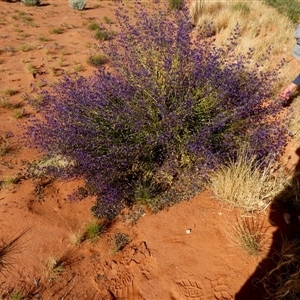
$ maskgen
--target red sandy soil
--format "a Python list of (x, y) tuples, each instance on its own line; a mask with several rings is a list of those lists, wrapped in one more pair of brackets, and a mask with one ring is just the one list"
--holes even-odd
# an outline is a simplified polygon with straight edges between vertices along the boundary
[[(69, 7), (67, 0), (44, 0), (41, 7), (27, 7), (19, 3), (0, 2), (0, 49), (4, 50), (0, 55), (0, 91), (11, 103), (22, 105), (21, 110), (25, 109), (25, 114), (21, 119), (14, 116), (16, 109), (0, 108), (0, 138), (14, 148), (6, 155), (0, 156), (0, 180), (19, 173), (20, 180), (18, 184), (0, 190), (0, 239), (7, 240), (16, 237), (25, 230), (29, 230), (19, 239), (19, 247), (7, 257), (11, 267), (0, 272), (0, 290), (3, 295), (21, 290), (30, 295), (27, 299), (83, 299), (168, 300), (249, 299), (253, 300), (262, 299), (262, 293), (253, 290), (251, 275), (256, 272), (254, 277), (260, 277), (259, 263), (268, 256), (278, 228), (268, 221), (269, 212), (264, 212), (268, 238), (263, 255), (255, 258), (248, 256), (243, 249), (233, 246), (228, 237), (232, 224), (236, 223), (239, 212), (223, 205), (212, 197), (210, 192), (206, 191), (194, 198), (155, 214), (147, 212), (134, 223), (130, 217), (118, 219), (96, 242), (85, 241), (78, 246), (71, 243), (72, 234), (80, 232), (86, 223), (93, 219), (90, 209), (96, 199), (89, 198), (79, 202), (69, 202), (66, 197), (81, 183), (72, 181), (38, 182), (45, 185), (43, 199), (39, 199), (36, 188), (38, 181), (25, 176), (28, 164), (42, 155), (35, 149), (28, 148), (20, 139), (22, 132), (21, 125), (26, 123), (28, 116), (38, 113), (22, 99), (25, 93), (32, 97), (36, 96), (32, 87), (41, 85), (41, 78), (53, 84), (60, 79), (63, 69), (69, 74), (75, 73), (74, 64), (81, 64), (84, 68), (79, 75), (87, 76), (92, 74), (93, 68), (87, 64), (87, 57), (97, 52), (97, 43), (88, 27), (90, 21), (103, 22), (105, 16), (114, 21), (114, 10), (117, 6), (117, 2), (89, 0), (86, 11), (76, 11)], [(67, 256), (65, 269), (50, 280), (47, 275), (47, 262), (50, 257), (58, 257)], [(123, 250), (113, 253), (113, 236), (119, 232), (129, 234), (130, 241)], [(296, 162), (295, 148), (291, 145), (287, 150), (287, 156), (292, 155), (292, 162)], [(35, 77), (25, 69), (29, 63), (38, 69)], [(65, 28), (62, 34), (49, 33), (55, 27)], [(35, 46), (30, 51), (22, 51), (21, 44)], [(5, 96), (6, 89), (18, 90), (15, 95)], [(22, 19), (23, 14), (32, 18), (31, 24)], [(125, 2), (128, 8), (134, 9), (134, 2)], [(47, 37), (48, 41), (41, 41), (40, 36)], [(50, 72), (56, 67), (56, 74)]]

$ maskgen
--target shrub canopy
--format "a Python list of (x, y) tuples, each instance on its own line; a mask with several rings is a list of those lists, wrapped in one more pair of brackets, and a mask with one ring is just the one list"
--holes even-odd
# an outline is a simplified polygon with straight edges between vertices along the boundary
[(277, 159), (286, 144), (287, 130), (278, 117), (283, 105), (278, 101), (270, 101), (273, 83), (276, 79), (279, 67), (271, 72), (263, 72), (263, 63), (250, 67), (252, 50), (245, 57), (234, 52), (238, 41), (238, 26), (226, 46), (216, 47), (210, 24), (205, 24), (197, 31), (191, 23), (187, 9), (176, 11), (161, 10), (150, 13), (142, 8), (136, 10), (134, 19), (130, 19), (127, 12), (121, 7), (116, 13), (121, 32), (112, 40), (103, 43), (103, 49), (110, 60), (110, 69), (100, 66), (92, 77), (74, 79), (66, 77), (52, 89), (43, 93), (42, 119), (32, 119), (28, 132), (34, 144), (51, 154), (64, 156), (73, 162), (70, 167), (59, 171), (70, 176), (84, 176), (89, 191), (97, 195), (97, 202), (93, 212), (99, 216), (113, 218), (125, 203), (131, 204), (138, 198), (137, 191), (146, 190), (147, 197), (156, 198), (182, 179), (189, 172), (195, 172), (202, 176), (235, 155), (242, 144), (247, 144), (252, 155), (256, 155), (259, 160)]

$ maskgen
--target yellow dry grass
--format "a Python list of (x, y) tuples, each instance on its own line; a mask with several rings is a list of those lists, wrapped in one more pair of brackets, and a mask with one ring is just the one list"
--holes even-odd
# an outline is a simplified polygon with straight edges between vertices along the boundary
[(242, 249), (248, 254), (254, 256), (259, 256), (264, 252), (266, 243), (269, 238), (267, 232), (268, 227), (265, 227), (264, 220), (259, 214), (248, 214), (236, 217), (237, 221), (235, 224), (231, 224), (229, 228), (225, 230), (227, 237), (232, 245)]
[(293, 65), (292, 52), (295, 45), (294, 35), (295, 27), (287, 17), (282, 15), (274, 8), (266, 5), (261, 1), (252, 1), (250, 0), (241, 2), (230, 0), (221, 1), (209, 0), (193, 0), (190, 4), (190, 13), (193, 21), (196, 27), (206, 22), (213, 22), (216, 33), (216, 42), (218, 46), (224, 43), (230, 36), (237, 24), (239, 24), (240, 30), (240, 34), (239, 43), (237, 49), (240, 53), (246, 53), (250, 48), (254, 48), (253, 64), (259, 60), (266, 52), (268, 48), (272, 48), (269, 62), (265, 67), (272, 70), (282, 57), (291, 62), (286, 64), (282, 69), (281, 78), (278, 84), (281, 85), (291, 81), (297, 75), (297, 71)]
[(236, 161), (230, 160), (228, 164), (222, 166), (218, 169), (210, 174), (209, 181), (209, 186), (213, 193), (214, 197), (235, 207), (237, 207), (249, 212), (259, 211), (265, 209), (277, 195), (289, 185), (293, 174), (287, 174), (283, 167), (271, 165), (267, 166), (262, 170), (261, 166), (256, 161), (256, 157), (249, 157), (246, 150), (242, 149)]

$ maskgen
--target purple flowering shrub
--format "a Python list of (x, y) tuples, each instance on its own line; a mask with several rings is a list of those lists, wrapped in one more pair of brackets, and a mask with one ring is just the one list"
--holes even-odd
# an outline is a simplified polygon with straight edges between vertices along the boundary
[[(171, 12), (167, 10), (148, 13), (145, 9), (135, 10), (135, 21), (131, 22), (126, 12), (122, 8), (116, 12), (121, 32), (113, 39), (103, 44), (103, 48), (111, 63), (111, 71), (102, 66), (89, 78), (80, 77), (75, 80), (67, 76), (51, 90), (43, 92), (42, 119), (32, 119), (28, 133), (34, 144), (52, 155), (61, 155), (76, 163), (63, 170), (51, 170), (70, 176), (83, 176), (86, 180), (86, 189), (97, 196), (97, 202), (92, 210), (98, 217), (114, 218), (124, 205), (129, 205), (142, 198), (156, 199), (165, 194), (185, 176), (192, 173), (205, 177), (206, 173), (226, 161), (229, 157), (234, 158), (241, 145), (246, 143), (253, 154), (260, 160), (278, 158), (286, 144), (288, 132), (278, 117), (283, 105), (278, 101), (270, 101), (273, 85), (280, 67), (271, 72), (265, 72), (260, 64), (250, 68), (251, 51), (245, 56), (237, 55), (234, 50), (238, 40), (238, 27), (226, 46), (216, 47), (209, 25), (204, 25), (198, 36), (190, 21), (187, 9)], [(176, 192), (164, 202), (175, 202)]]

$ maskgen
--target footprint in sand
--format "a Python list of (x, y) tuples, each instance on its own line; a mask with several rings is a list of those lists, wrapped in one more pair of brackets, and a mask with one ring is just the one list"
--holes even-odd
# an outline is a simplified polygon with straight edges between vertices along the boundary
[(188, 279), (177, 281), (177, 282), (181, 287), (181, 298), (175, 297), (174, 292), (172, 296), (174, 300), (212, 300), (233, 300), (233, 297), (229, 294), (228, 287), (225, 282), (225, 278), (219, 278), (219, 279), (211, 281), (211, 286), (205, 286), (201, 282), (193, 280)]
[(128, 274), (126, 275), (121, 277), (113, 280), (109, 289), (110, 293), (117, 299), (128, 300), (142, 300), (141, 296), (135, 283), (134, 282), (134, 278), (132, 274)]
[(187, 279), (185, 280), (181, 280), (176, 282), (182, 287), (182, 293), (186, 300), (207, 300), (203, 285), (200, 282)]
[(221, 277), (222, 278), (216, 279), (218, 280), (211, 281), (211, 287), (212, 287), (215, 299), (220, 300), (233, 300), (233, 297), (229, 294), (229, 290), (227, 285), (225, 279)]

